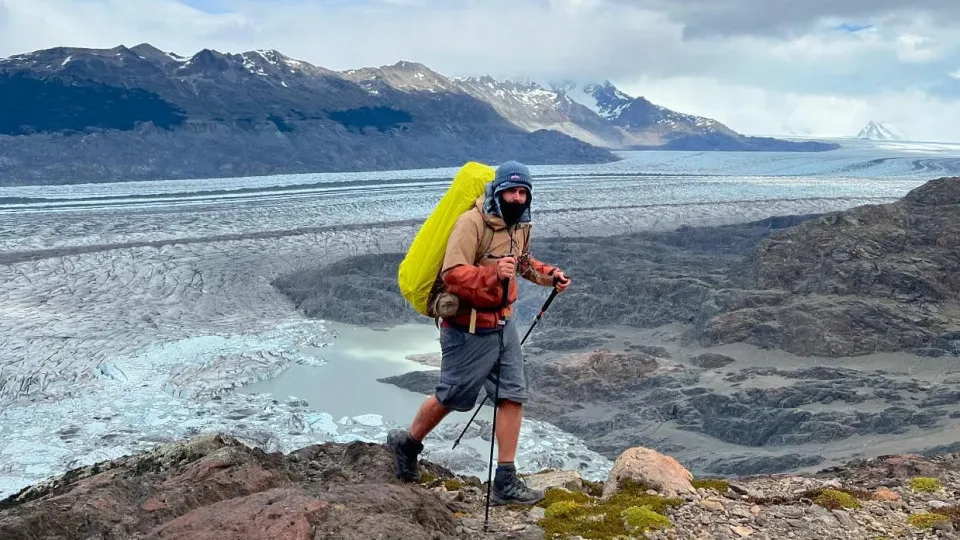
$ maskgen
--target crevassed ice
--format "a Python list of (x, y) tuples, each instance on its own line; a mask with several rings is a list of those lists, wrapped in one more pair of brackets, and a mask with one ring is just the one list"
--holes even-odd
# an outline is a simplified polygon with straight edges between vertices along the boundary
[[(27, 486), (70, 469), (141, 452), (160, 444), (208, 432), (224, 432), (269, 452), (289, 452), (308, 445), (325, 442), (385, 442), (388, 431), (397, 427), (375, 412), (335, 421), (329, 413), (311, 410), (306, 402), (294, 396), (280, 401), (267, 394), (240, 394), (230, 389), (278, 375), (293, 363), (322, 366), (324, 359), (295, 352), (305, 345), (320, 348), (328, 337), (322, 322), (307, 321), (282, 324), (265, 333), (221, 336), (201, 336), (154, 344), (130, 355), (112, 358), (99, 364), (97, 377), (53, 402), (15, 402), (0, 412), (0, 499), (10, 495)], [(606, 458), (588, 450), (577, 438), (543, 422), (525, 421), (518, 458), (524, 472), (557, 466), (585, 470), (585, 477), (603, 479), (611, 466)], [(487, 451), (477, 450), (487, 445), (478, 428), (469, 433), (458, 451), (445, 451), (452, 441), (450, 428), (427, 439), (424, 457), (433, 458), (456, 472), (485, 477)]]

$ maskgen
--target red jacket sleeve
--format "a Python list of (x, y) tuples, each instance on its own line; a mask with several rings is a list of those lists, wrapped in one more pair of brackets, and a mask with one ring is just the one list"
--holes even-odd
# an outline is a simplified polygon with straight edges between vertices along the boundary
[(504, 288), (497, 278), (495, 266), (460, 265), (449, 270), (443, 277), (447, 292), (455, 295), (463, 299), (473, 306), (480, 309), (490, 309), (500, 307), (503, 303), (503, 296)]
[(519, 272), (521, 276), (530, 281), (539, 285), (546, 286), (553, 286), (553, 274), (559, 269), (539, 261), (529, 254), (521, 261)]

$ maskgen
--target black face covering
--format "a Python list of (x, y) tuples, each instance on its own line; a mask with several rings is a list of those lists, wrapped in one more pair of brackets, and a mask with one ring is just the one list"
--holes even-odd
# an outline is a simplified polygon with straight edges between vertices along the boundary
[(516, 224), (526, 209), (527, 204), (513, 203), (505, 202), (501, 196), (499, 203), (502, 216), (508, 226)]

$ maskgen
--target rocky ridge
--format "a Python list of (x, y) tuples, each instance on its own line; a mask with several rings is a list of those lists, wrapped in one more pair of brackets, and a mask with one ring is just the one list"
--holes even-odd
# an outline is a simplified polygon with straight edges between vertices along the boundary
[(939, 178), (910, 191), (902, 200), (886, 205), (869, 205), (832, 213), (773, 234), (759, 245), (747, 261), (756, 275), (754, 291), (718, 291), (707, 300), (699, 318), (704, 321), (701, 339), (709, 343), (744, 341), (803, 355), (842, 356), (908, 349), (925, 355), (960, 355), (960, 178)]
[(247, 176), (292, 173), (377, 170), (456, 166), (470, 160), (495, 163), (512, 158), (532, 163), (604, 163), (619, 159), (610, 152), (553, 130), (523, 130), (498, 114), (490, 105), (462, 92), (424, 92), (387, 85), (379, 89), (365, 88), (341, 74), (292, 58), (274, 50), (255, 50), (232, 55), (206, 49), (186, 58), (142, 44), (132, 48), (92, 49), (65, 47), (36, 51), (0, 60), (0, 99), (22, 104), (0, 120), (0, 184), (37, 184)]
[(550, 470), (526, 476), (527, 484), (546, 491), (547, 498), (535, 507), (492, 507), (484, 529), (485, 484), (479, 478), (459, 476), (423, 460), (420, 484), (403, 484), (393, 477), (392, 458), (385, 446), (367, 443), (313, 445), (287, 454), (262, 452), (224, 435), (210, 434), (162, 446), (144, 453), (82, 468), (29, 488), (0, 503), (0, 537), (11, 540), (46, 538), (205, 539), (310, 539), (321, 538), (446, 539), (637, 538), (660, 539), (794, 539), (958, 538), (960, 481), (960, 454), (931, 459), (914, 456), (889, 456), (804, 475), (757, 476), (723, 480), (694, 478), (677, 460), (648, 449), (633, 448), (621, 455), (605, 483), (585, 482), (576, 471)]
[(746, 343), (803, 356), (844, 357), (882, 352), (907, 351), (928, 356), (959, 355), (960, 347), (960, 177), (934, 179), (918, 187), (895, 203), (862, 206), (823, 215), (773, 218), (754, 223), (722, 227), (684, 228), (665, 233), (644, 233), (606, 238), (545, 240), (537, 245), (538, 254), (580, 276), (578, 286), (550, 311), (553, 323), (570, 328), (596, 329), (614, 325), (648, 328), (667, 323), (691, 324), (690, 338), (704, 345)]
[(644, 97), (633, 97), (620, 90), (611, 82), (581, 84), (569, 83), (545, 85), (532, 81), (498, 80), (489, 76), (455, 78), (444, 76), (419, 63), (402, 61), (393, 65), (346, 71), (344, 76), (373, 92), (394, 90), (424, 92), (439, 95), (445, 93), (464, 93), (490, 105), (500, 115), (515, 125), (529, 131), (552, 130), (601, 147), (615, 149), (639, 149), (761, 151), (823, 151), (837, 148), (837, 144), (812, 141), (798, 142), (742, 135), (716, 120), (677, 112), (652, 103)]

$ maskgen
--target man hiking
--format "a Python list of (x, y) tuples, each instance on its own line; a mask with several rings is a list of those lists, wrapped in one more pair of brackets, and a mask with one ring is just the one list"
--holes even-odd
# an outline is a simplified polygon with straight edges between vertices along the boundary
[[(397, 476), (406, 481), (419, 482), (418, 456), (423, 450), (422, 440), (452, 411), (469, 411), (476, 403), (481, 387), (492, 400), (498, 396), (495, 431), (498, 448), (498, 464), (490, 498), (494, 504), (534, 504), (543, 499), (543, 493), (528, 488), (518, 476), (514, 463), (522, 417), (522, 405), (528, 398), (528, 386), (524, 370), (518, 330), (512, 319), (513, 305), (518, 295), (517, 275), (543, 286), (553, 286), (561, 293), (571, 282), (559, 269), (537, 261), (529, 253), (532, 180), (527, 166), (510, 160), (496, 168), (494, 180), (486, 186), (486, 193), (477, 199), (475, 206), (459, 217), (448, 239), (440, 274), (443, 292), (454, 295), (458, 304), (455, 316), (444, 317), (440, 325), (441, 375), (435, 393), (424, 401), (408, 430), (391, 430), (387, 442), (395, 456)], [(479, 254), (486, 227), (490, 228), (488, 250)]]

